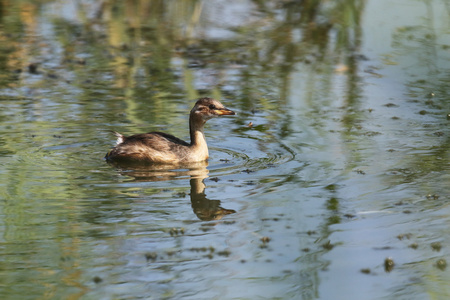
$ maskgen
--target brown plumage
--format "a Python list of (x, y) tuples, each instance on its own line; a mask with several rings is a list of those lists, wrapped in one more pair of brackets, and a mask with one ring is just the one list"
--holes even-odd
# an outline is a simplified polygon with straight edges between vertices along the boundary
[(200, 98), (190, 112), (189, 125), (191, 142), (188, 143), (172, 135), (160, 132), (152, 132), (141, 134), (132, 135), (127, 137), (117, 132), (113, 132), (117, 137), (117, 145), (106, 154), (105, 158), (110, 161), (175, 164), (195, 162), (203, 161), (208, 159), (208, 149), (203, 131), (206, 121), (214, 117), (225, 115), (235, 115), (234, 112), (226, 108), (217, 100), (210, 98)]

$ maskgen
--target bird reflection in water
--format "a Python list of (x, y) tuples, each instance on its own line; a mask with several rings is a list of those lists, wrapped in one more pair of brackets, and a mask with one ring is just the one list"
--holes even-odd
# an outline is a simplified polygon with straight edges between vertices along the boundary
[(200, 220), (208, 221), (213, 220), (218, 220), (222, 219), (226, 215), (231, 214), (236, 212), (235, 210), (222, 208), (220, 205), (221, 201), (219, 200), (211, 200), (206, 198), (205, 189), (206, 187), (202, 179), (198, 178), (191, 178), (190, 181), (191, 191), (190, 196), (191, 200), (191, 204), (194, 212)]
[(209, 172), (207, 168), (208, 164), (207, 160), (200, 162), (185, 164), (177, 166), (169, 165), (147, 165), (140, 163), (130, 163), (108, 162), (117, 168), (122, 175), (133, 177), (135, 181), (164, 181), (177, 179), (190, 178), (190, 198), (193, 211), (199, 219), (205, 221), (218, 220), (222, 219), (225, 215), (236, 213), (235, 210), (222, 208), (220, 200), (211, 200), (207, 198), (205, 192), (206, 186), (204, 181), (208, 176)]

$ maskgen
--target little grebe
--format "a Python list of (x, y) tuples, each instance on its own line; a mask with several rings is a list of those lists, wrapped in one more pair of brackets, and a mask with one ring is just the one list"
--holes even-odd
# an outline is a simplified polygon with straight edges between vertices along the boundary
[(141, 134), (132, 135), (127, 137), (117, 132), (113, 132), (117, 137), (117, 143), (115, 147), (106, 154), (105, 158), (110, 161), (131, 162), (156, 163), (175, 164), (195, 162), (203, 161), (208, 159), (208, 149), (203, 130), (206, 121), (214, 117), (225, 115), (234, 115), (236, 113), (226, 108), (217, 100), (210, 98), (200, 98), (196, 103), (190, 113), (189, 123), (191, 143), (188, 143), (174, 136), (160, 132), (152, 132)]

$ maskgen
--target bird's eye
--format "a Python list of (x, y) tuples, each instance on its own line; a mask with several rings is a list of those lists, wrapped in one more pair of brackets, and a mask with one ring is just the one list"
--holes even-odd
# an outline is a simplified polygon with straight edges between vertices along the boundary
[(209, 108), (213, 110), (217, 108), (216, 107), (214, 104), (210, 104), (209, 107)]

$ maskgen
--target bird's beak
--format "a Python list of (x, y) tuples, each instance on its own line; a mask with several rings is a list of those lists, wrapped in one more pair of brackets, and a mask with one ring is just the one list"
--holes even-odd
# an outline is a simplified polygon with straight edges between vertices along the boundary
[(237, 114), (233, 111), (226, 108), (219, 108), (214, 110), (217, 115), (235, 115)]

